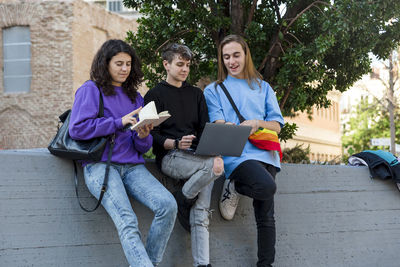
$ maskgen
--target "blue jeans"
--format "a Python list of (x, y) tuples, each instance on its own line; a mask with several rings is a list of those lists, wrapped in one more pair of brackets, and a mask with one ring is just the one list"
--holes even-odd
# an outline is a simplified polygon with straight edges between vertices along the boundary
[(174, 179), (188, 179), (185, 183), (182, 189), (183, 195), (190, 199), (198, 196), (197, 200), (190, 210), (191, 242), (192, 248), (192, 254), (194, 262), (194, 266), (209, 264), (209, 232), (208, 228), (209, 224), (210, 204), (212, 190), (214, 182), (220, 175), (216, 175), (213, 171), (214, 157), (202, 156), (194, 155), (193, 153), (180, 150), (172, 150), (162, 159), (162, 172)]
[[(154, 177), (149, 172), (143, 164), (136, 165), (130, 164), (111, 164), (107, 189), (102, 202), (103, 206), (112, 219), (116, 227), (127, 260), (131, 266), (139, 266), (148, 267), (155, 266), (161, 262), (167, 243), (174, 226), (177, 210), (176, 201), (170, 192)], [(129, 195), (153, 211), (155, 216), (150, 227), (145, 247), (141, 239), (141, 234), (138, 227), (138, 221), (129, 200), (128, 195)], [(84, 175), (86, 184), (91, 194), (97, 198), (99, 197), (105, 171), (106, 164), (101, 162), (88, 164), (84, 168)]]

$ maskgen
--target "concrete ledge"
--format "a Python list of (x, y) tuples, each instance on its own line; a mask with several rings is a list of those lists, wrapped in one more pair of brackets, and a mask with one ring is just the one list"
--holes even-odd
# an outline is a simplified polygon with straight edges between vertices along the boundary
[[(392, 181), (370, 180), (367, 167), (304, 165), (286, 164), (277, 176), (278, 191), (275, 203), (277, 227), (277, 251), (275, 267), (318, 266), (386, 266), (399, 266), (400, 258), (398, 251), (400, 244), (400, 195)], [(102, 207), (94, 213), (86, 213), (79, 208), (75, 195), (73, 183), (73, 170), (71, 162), (50, 155), (46, 149), (32, 150), (0, 151), (0, 266), (8, 267), (33, 266), (86, 266), (128, 266), (112, 222)], [(256, 230), (251, 200), (245, 196), (241, 199), (238, 210), (233, 221), (227, 222), (220, 217), (217, 204), (223, 180), (219, 179), (214, 186), (212, 206), (215, 211), (211, 219), (210, 236), (211, 263), (215, 267), (236, 266), (240, 267), (255, 266), (256, 258)], [(190, 237), (177, 222), (161, 266), (165, 267), (192, 266)], [(131, 201), (138, 216), (142, 233), (145, 238), (152, 218), (151, 212), (137, 202)], [(172, 181), (162, 179), (154, 164), (150, 162), (147, 167), (171, 189), (175, 186)], [(82, 195), (88, 206), (94, 203), (85, 187), (81, 186)]]

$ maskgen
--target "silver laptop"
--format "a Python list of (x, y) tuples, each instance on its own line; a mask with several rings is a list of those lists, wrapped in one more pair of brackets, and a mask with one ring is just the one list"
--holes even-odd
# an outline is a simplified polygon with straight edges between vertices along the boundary
[(206, 123), (205, 127), (202, 134), (198, 145), (194, 153), (198, 155), (203, 155), (212, 156), (216, 155), (229, 156), (235, 156), (237, 157), (241, 155), (245, 144), (249, 136), (251, 130), (251, 126), (245, 126), (225, 124), (210, 123)]

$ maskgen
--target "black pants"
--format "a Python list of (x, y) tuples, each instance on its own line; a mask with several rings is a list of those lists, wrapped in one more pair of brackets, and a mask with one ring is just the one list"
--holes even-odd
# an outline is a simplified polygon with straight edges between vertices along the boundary
[(253, 198), (253, 204), (257, 228), (258, 258), (257, 267), (262, 267), (271, 266), (275, 258), (275, 252), (276, 234), (274, 214), (274, 195), (276, 191), (276, 185), (275, 180), (276, 170), (274, 166), (255, 160), (248, 160), (241, 163), (231, 174), (230, 179), (235, 180), (235, 187), (237, 192), (247, 196)]

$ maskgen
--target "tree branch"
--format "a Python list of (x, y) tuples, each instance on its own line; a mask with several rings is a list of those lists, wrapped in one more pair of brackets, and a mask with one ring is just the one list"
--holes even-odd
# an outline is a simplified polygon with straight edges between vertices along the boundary
[(386, 89), (390, 87), (389, 86), (379, 75), (377, 79), (380, 81), (381, 81), (381, 82), (384, 86)]
[(321, 13), (323, 15), (327, 18), (327, 17), (321, 8), (318, 7), (320, 6), (315, 6)]
[(258, 0), (253, 0), (253, 2), (249, 13), (247, 22), (245, 28), (249, 28), (248, 27), (253, 19), (254, 14), (256, 9)]
[[(292, 19), (290, 19), (290, 21), (287, 27), (282, 32), (284, 35), (287, 34), (288, 29), (292, 26), (295, 21), (308, 10), (312, 7), (317, 4), (322, 4), (330, 6), (332, 6), (328, 3), (327, 3), (320, 1), (314, 1), (314, 2), (305, 7), (302, 11), (301, 11)], [(278, 45), (279, 41), (280, 43), (279, 38), (275, 37), (270, 48), (267, 53), (262, 62), (258, 68), (258, 72), (259, 71), (263, 70), (268, 59), (272, 57), (276, 58), (279, 57), (280, 52), (275, 55), (272, 55), (272, 52), (277, 44)], [(284, 19), (291, 16), (291, 13), (298, 13), (296, 12), (298, 8), (302, 8), (301, 4), (297, 7), (295, 7), (291, 10), (287, 10), (289, 11), (285, 14)], [(276, 35), (279, 34), (280, 28), (276, 34)]]
[(281, 18), (280, 11), (279, 13), (279, 8), (278, 4), (276, 0), (274, 0), (273, 3), (275, 11), (277, 17), (277, 21), (280, 23), (282, 19)]
[(368, 95), (370, 95), (380, 104), (386, 109), (387, 109), (387, 107), (384, 102), (385, 101), (383, 101), (375, 96), (369, 89), (367, 86), (363, 85), (362, 88), (370, 94)]
[(385, 69), (388, 70), (389, 70), (389, 66), (387, 65), (383, 62), (381, 62)]
[(289, 32), (290, 33), (286, 33), (291, 36), (299, 42), (297, 43), (303, 44), (296, 36)]
[(379, 105), (379, 104), (383, 105), (384, 108), (386, 109), (386, 108), (382, 103), (378, 101), (378, 102), (365, 108), (361, 108), (360, 111), (363, 112), (370, 110), (370, 109), (375, 107)]
[(285, 104), (289, 96), (291, 91), (292, 91), (293, 87), (294, 86), (291, 86), (285, 90), (285, 93), (281, 101), (280, 100), (280, 105), (279, 105), (281, 110), (283, 110)]
[(281, 49), (282, 53), (285, 54), (285, 52), (282, 46), (281, 42), (278, 43), (278, 44)]
[[(161, 45), (155, 50), (155, 54), (157, 54), (160, 49), (168, 43), (175, 39), (179, 36), (191, 31), (193, 30), (191, 29), (185, 29), (187, 30), (183, 30), (179, 32), (172, 37), (168, 39)], [(195, 31), (194, 29), (193, 31)]]
[(296, 17), (292, 19), (286, 28), (283, 33), (286, 34), (287, 31), (294, 22), (308, 10), (314, 6), (314, 5), (319, 4), (324, 4), (330, 6), (331, 6), (331, 4), (324, 2), (320, 1), (316, 1), (312, 3), (304, 9), (298, 14), (297, 15)]
[(264, 67), (269, 57), (278, 57), (276, 56), (272, 56), (271, 53), (275, 46), (277, 45), (278, 41), (274, 41), (273, 44), (268, 51), (262, 62), (258, 68), (258, 71), (261, 71)]

